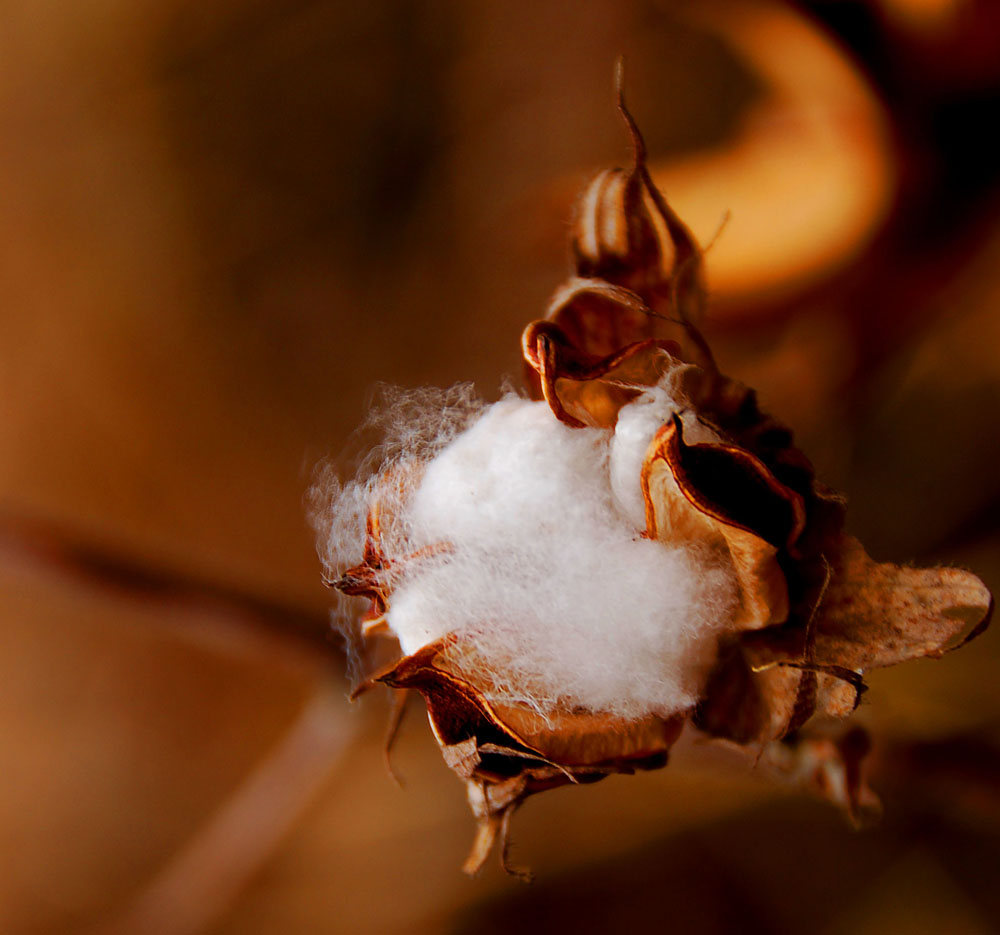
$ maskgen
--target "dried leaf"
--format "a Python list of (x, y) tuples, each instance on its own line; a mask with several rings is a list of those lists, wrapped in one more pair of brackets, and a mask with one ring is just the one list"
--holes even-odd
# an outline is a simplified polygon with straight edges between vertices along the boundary
[[(807, 630), (794, 624), (746, 636), (743, 642), (758, 666), (781, 662), (806, 663), (834, 673), (840, 671), (861, 674), (870, 670), (925, 656), (938, 657), (984, 631), (992, 610), (992, 597), (982, 581), (969, 572), (947, 567), (920, 569), (873, 561), (855, 538), (840, 534), (827, 545), (831, 578), (812, 619), (810, 646), (803, 645)], [(835, 699), (826, 703), (833, 713), (839, 713)], [(963, 633), (969, 633), (964, 640), (958, 642)]]
[(968, 571), (945, 567), (922, 569), (872, 561), (856, 538), (845, 536), (834, 544), (829, 559), (834, 570), (830, 588), (817, 614), (814, 662), (864, 671), (924, 656), (940, 657), (963, 632), (984, 626), (992, 607), (992, 596), (981, 580)]

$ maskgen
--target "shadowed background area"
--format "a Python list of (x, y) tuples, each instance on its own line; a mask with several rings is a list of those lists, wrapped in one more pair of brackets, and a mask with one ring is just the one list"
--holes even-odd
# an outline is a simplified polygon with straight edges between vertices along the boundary
[(764, 406), (790, 424), (825, 480), (851, 497), (850, 525), (879, 560), (960, 563), (1000, 589), (1000, 152), (989, 132), (1000, 106), (1000, 13), (986, 0), (813, 0), (801, 3), (570, 2), (267, 0), (17, 0), (0, 12), (0, 907), (2, 932), (217, 933), (603, 931), (671, 924), (681, 932), (991, 932), (1000, 929), (1000, 904), (989, 871), (1000, 859), (1000, 636), (993, 630), (960, 654), (876, 674), (858, 718), (875, 734), (871, 781), (887, 803), (883, 827), (857, 835), (832, 811), (691, 740), (665, 771), (542, 796), (514, 820), (515, 857), (539, 874), (530, 890), (491, 867), (472, 882), (458, 872), (474, 827), (461, 793), (415, 709), (395, 755), (404, 791), (385, 775), (380, 749), (387, 704), (374, 695), (353, 707), (302, 502), (314, 464), (345, 449), (378, 380), (408, 386), (474, 380), (487, 398), (520, 369), (518, 336), (568, 271), (565, 240), (577, 190), (599, 169), (630, 158), (612, 97), (612, 63), (625, 54), (629, 100), (649, 143), (654, 178), (705, 245), (711, 298), (706, 331), (726, 372), (758, 388)]

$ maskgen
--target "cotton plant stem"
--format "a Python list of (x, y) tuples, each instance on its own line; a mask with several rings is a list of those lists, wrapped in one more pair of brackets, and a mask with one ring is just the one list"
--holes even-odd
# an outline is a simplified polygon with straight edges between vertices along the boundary
[(92, 931), (92, 935), (202, 935), (218, 924), (318, 794), (336, 767), (353, 731), (340, 686), (332, 679), (324, 679), (285, 736), (186, 845), (182, 847), (138, 893), (120, 916)]
[(19, 579), (83, 590), (96, 596), (131, 604), (183, 637), (235, 655), (251, 654), (309, 669), (324, 662), (343, 663), (340, 647), (331, 637), (328, 617), (323, 611), (265, 598), (248, 590), (160, 567), (95, 545), (59, 525), (0, 509), (0, 569), (15, 573)]
[(89, 929), (95, 935), (194, 935), (208, 930), (223, 916), (321, 788), (337, 764), (353, 730), (347, 717), (342, 680), (343, 659), (340, 647), (331, 638), (327, 614), (290, 603), (271, 600), (247, 590), (163, 568), (93, 544), (57, 524), (0, 509), (0, 569), (6, 577), (132, 608), (136, 619), (165, 628), (178, 637), (231, 656), (263, 658), (318, 680), (313, 694), (281, 741), (187, 844), (173, 856), (118, 917)]

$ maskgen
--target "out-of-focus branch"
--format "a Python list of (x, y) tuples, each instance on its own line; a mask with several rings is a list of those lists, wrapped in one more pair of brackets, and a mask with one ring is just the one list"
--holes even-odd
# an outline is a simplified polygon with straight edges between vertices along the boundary
[(324, 679), (280, 743), (185, 846), (176, 853), (135, 898), (120, 917), (94, 931), (93, 935), (198, 935), (207, 931), (231, 909), (238, 897), (320, 790), (336, 765), (351, 733), (342, 690), (329, 680)]
[(188, 638), (233, 652), (266, 654), (291, 663), (314, 665), (323, 660), (340, 668), (342, 654), (331, 633), (328, 617), (320, 611), (275, 601), (235, 587), (164, 569), (96, 546), (58, 525), (0, 510), (0, 566), (21, 576), (88, 589), (102, 596), (140, 604), (145, 612), (153, 608), (161, 620)]
[(82, 590), (97, 598), (135, 604), (136, 616), (192, 641), (232, 654), (263, 656), (272, 662), (311, 672), (318, 681), (314, 694), (278, 744), (187, 845), (175, 854), (118, 918), (95, 929), (103, 935), (192, 935), (206, 930), (230, 909), (254, 874), (270, 856), (334, 768), (351, 733), (346, 715), (341, 652), (334, 642), (326, 615), (306, 608), (274, 601), (241, 589), (162, 568), (95, 546), (57, 525), (0, 511), (0, 571), (49, 586)]

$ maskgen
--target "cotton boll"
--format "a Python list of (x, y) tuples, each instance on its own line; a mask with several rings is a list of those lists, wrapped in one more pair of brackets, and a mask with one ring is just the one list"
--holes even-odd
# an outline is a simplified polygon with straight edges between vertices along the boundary
[(447, 551), (407, 563), (393, 592), (387, 619), (407, 654), (452, 631), (475, 648), (499, 699), (530, 704), (544, 713), (556, 706), (579, 707), (633, 717), (651, 713), (670, 714), (690, 707), (696, 700), (716, 638), (730, 616), (736, 600), (733, 577), (714, 556), (680, 545), (672, 546), (639, 537), (635, 501), (622, 496), (630, 464), (635, 466), (631, 481), (637, 486), (642, 456), (670, 400), (662, 389), (627, 417), (621, 444), (603, 429), (571, 429), (557, 422), (546, 405), (510, 397), (492, 406), (427, 464), (405, 510), (411, 549), (447, 543)]

